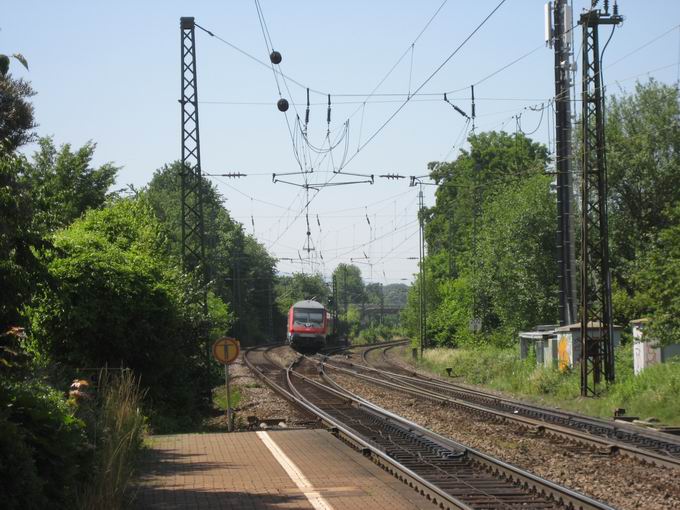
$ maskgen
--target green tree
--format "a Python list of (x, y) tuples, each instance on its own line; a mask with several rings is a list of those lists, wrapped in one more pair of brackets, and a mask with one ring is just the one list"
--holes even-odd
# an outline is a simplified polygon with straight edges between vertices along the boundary
[(660, 231), (657, 240), (651, 243), (643, 259), (639, 269), (633, 277), (633, 284), (638, 290), (635, 296), (637, 307), (641, 314), (648, 315), (652, 317), (651, 335), (663, 344), (680, 343), (680, 203), (675, 208), (668, 212), (668, 219), (674, 224)]
[(54, 237), (54, 248), (46, 251), (43, 255), (52, 283), (43, 285), (26, 312), (30, 320), (34, 350), (46, 355), (52, 360), (74, 367), (92, 366), (129, 367), (141, 376), (143, 385), (149, 388), (149, 397), (153, 407), (162, 414), (191, 417), (195, 416), (202, 403), (201, 392), (210, 386), (210, 369), (203, 365), (205, 348), (195, 341), (203, 320), (199, 302), (200, 290), (190, 278), (182, 273), (168, 256), (168, 247), (164, 231), (145, 199), (118, 199), (103, 210), (93, 210)]
[(557, 278), (558, 270), (555, 258), (555, 196), (550, 193), (550, 176), (535, 175), (495, 196), (486, 206), (480, 222), (478, 257), (479, 261), (479, 270), (473, 273), (474, 283), (477, 288), (483, 289), (490, 305), (486, 311), (485, 321), (505, 329), (508, 338), (513, 338), (517, 331), (539, 324), (550, 324), (555, 322), (558, 308), (557, 295)]
[[(275, 298), (269, 294), (274, 289), (274, 271), (275, 261), (261, 244), (244, 232), (242, 225), (234, 221), (222, 203), (223, 199), (211, 183), (204, 179), (203, 186), (203, 202), (207, 276), (211, 287), (216, 295), (229, 304), (235, 320), (232, 326), (232, 333), (245, 343), (253, 343), (269, 339), (270, 326), (268, 308)], [(176, 162), (156, 171), (150, 183), (142, 193), (151, 203), (158, 219), (168, 227), (170, 254), (179, 261), (181, 254), (181, 232), (180, 163)]]
[[(438, 184), (435, 205), (424, 211), (425, 231), (428, 253), (425, 261), (427, 314), (427, 340), (441, 344), (458, 343), (486, 338), (500, 328), (505, 332), (505, 337), (512, 338), (511, 332), (533, 321), (542, 322), (552, 305), (556, 271), (554, 267), (554, 199), (549, 194), (549, 179), (543, 175), (548, 161), (547, 149), (521, 133), (488, 132), (469, 136), (470, 150), (461, 151), (455, 161), (448, 163), (430, 163), (431, 176)], [(420, 283), (418, 278), (409, 293), (407, 306), (402, 315), (403, 322), (412, 336), (418, 333)], [(482, 319), (485, 335), (475, 336), (470, 334), (470, 321), (477, 317)]]
[(33, 217), (34, 229), (39, 232), (48, 233), (67, 226), (88, 210), (101, 207), (111, 195), (109, 191), (115, 180), (118, 170), (113, 164), (107, 163), (97, 168), (91, 167), (96, 145), (90, 142), (73, 153), (70, 144), (64, 144), (58, 150), (50, 137), (39, 139), (39, 150), (34, 153), (31, 164), (27, 166), (22, 180), (30, 190), (33, 207)]
[(42, 267), (35, 255), (35, 250), (43, 245), (43, 240), (32, 228), (32, 220), (33, 210), (30, 190), (21, 178), (28, 164), (24, 156), (8, 155), (0, 155), (0, 234), (0, 333), (6, 331), (10, 326), (22, 323), (20, 313), (21, 307), (29, 298), (36, 282), (42, 273)]
[(360, 269), (356, 265), (340, 263), (333, 272), (333, 275), (336, 279), (338, 291), (338, 297), (342, 308), (345, 303), (360, 305), (366, 302), (367, 297), (365, 288)]
[[(34, 108), (28, 100), (36, 94), (29, 82), (22, 79), (15, 79), (9, 72), (9, 56), (0, 54), (0, 153), (9, 154), (14, 152), (18, 148), (34, 140), (33, 130), (36, 126), (34, 119)], [(15, 54), (14, 57), (27, 67), (25, 59), (19, 54)]]
[(615, 262), (631, 261), (646, 251), (648, 243), (660, 230), (669, 226), (671, 221), (669, 213), (680, 200), (680, 93), (674, 85), (665, 85), (651, 79), (647, 84), (638, 83), (633, 94), (610, 98), (607, 115), (608, 179), (610, 198), (609, 206), (612, 247)]
[(326, 305), (329, 293), (328, 287), (321, 274), (294, 273), (290, 276), (283, 275), (276, 277), (276, 303), (279, 310), (282, 315), (287, 316), (290, 307), (297, 301), (308, 299), (313, 299), (325, 305)]

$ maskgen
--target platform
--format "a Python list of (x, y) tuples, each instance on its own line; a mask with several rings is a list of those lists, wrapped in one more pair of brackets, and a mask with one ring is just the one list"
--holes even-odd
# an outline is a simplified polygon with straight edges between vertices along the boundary
[(216, 509), (336, 509), (387, 509), (392, 510), (435, 507), (418, 494), (324, 430), (278, 430), (272, 431), (154, 436), (141, 466), (135, 508), (172, 510), (187, 509), (211, 510)]

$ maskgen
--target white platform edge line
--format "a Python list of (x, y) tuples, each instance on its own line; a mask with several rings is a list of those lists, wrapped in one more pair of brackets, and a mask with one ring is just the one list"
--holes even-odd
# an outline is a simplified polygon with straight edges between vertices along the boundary
[(264, 431), (257, 431), (256, 433), (263, 443), (269, 450), (291, 479), (302, 492), (313, 507), (317, 510), (333, 510), (333, 508), (323, 497), (319, 492), (315, 491), (311, 483), (296, 465), (281, 449), (274, 441), (268, 433)]

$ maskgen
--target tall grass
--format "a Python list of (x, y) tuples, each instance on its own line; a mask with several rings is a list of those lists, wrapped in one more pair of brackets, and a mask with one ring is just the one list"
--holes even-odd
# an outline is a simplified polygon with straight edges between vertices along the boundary
[(83, 510), (116, 510), (124, 508), (128, 496), (127, 492), (134, 473), (136, 458), (141, 449), (145, 430), (145, 418), (140, 409), (144, 393), (132, 372), (127, 370), (113, 376), (106, 370), (102, 370), (99, 377), (97, 402), (93, 408), (92, 434), (95, 450), (92, 477), (88, 484), (83, 488), (77, 506)]
[(653, 417), (669, 425), (680, 425), (680, 405), (677, 397), (680, 392), (680, 359), (649, 367), (637, 376), (633, 374), (632, 348), (630, 344), (618, 348), (616, 355), (616, 382), (603, 390), (599, 398), (580, 398), (580, 377), (578, 369), (564, 372), (555, 369), (536, 366), (535, 357), (520, 361), (517, 350), (490, 346), (455, 349), (442, 348), (428, 349), (419, 365), (423, 368), (442, 375), (448, 367), (452, 368), (452, 374), (471, 384), (481, 385), (530, 400), (600, 417), (612, 417), (614, 409), (625, 408), (627, 415), (639, 416), (642, 420)]

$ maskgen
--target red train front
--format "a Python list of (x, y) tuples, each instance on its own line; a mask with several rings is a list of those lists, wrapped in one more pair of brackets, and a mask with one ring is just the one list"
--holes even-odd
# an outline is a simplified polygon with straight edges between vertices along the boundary
[(303, 350), (312, 350), (316, 351), (325, 345), (327, 332), (328, 322), (327, 312), (323, 305), (313, 300), (305, 300), (297, 302), (290, 308), (288, 317), (287, 338), (287, 342), (296, 349)]

